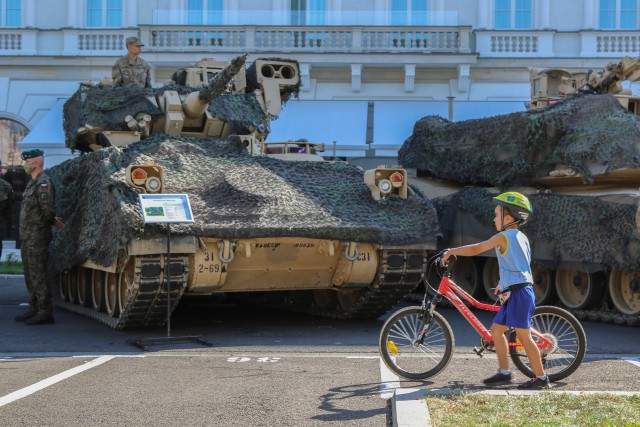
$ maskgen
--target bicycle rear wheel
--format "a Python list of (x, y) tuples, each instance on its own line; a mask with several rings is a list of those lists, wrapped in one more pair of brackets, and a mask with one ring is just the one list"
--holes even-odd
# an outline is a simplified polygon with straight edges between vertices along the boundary
[[(553, 343), (553, 347), (549, 349), (540, 349), (541, 356), (545, 372), (551, 381), (558, 381), (571, 375), (580, 365), (584, 357), (586, 349), (586, 336), (583, 328), (578, 320), (569, 312), (561, 308), (549, 306), (541, 306), (536, 309), (532, 318), (532, 328), (539, 332)], [(527, 356), (522, 347), (510, 347), (510, 356), (514, 364), (521, 372), (530, 377), (535, 376), (530, 366)]]
[[(454, 346), (454, 337), (450, 325), (439, 313), (434, 311), (432, 321), (425, 325), (420, 316), (421, 312), (420, 306), (402, 308), (392, 315), (384, 324), (379, 338), (379, 351), (387, 367), (396, 374), (404, 378), (417, 380), (429, 378), (434, 376), (446, 368), (451, 359)], [(426, 328), (427, 332), (422, 342), (418, 342), (422, 332)]]

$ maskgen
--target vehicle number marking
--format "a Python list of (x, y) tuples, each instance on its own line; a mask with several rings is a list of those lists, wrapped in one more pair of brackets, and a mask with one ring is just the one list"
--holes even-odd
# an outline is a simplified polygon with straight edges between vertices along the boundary
[(201, 273), (209, 272), (210, 273), (216, 273), (220, 271), (220, 265), (218, 264), (199, 264), (198, 267), (198, 272)]

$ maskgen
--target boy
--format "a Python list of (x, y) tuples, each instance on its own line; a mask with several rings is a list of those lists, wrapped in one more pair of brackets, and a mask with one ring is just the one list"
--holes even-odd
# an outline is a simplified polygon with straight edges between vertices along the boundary
[(447, 264), (450, 256), (473, 256), (495, 248), (500, 270), (500, 279), (495, 294), (509, 295), (497, 314), (490, 329), (499, 363), (499, 369), (495, 375), (484, 380), (486, 386), (499, 386), (511, 383), (511, 371), (509, 370), (508, 343), (504, 334), (509, 327), (515, 328), (517, 337), (524, 347), (532, 369), (536, 377), (518, 386), (518, 388), (536, 390), (550, 388), (549, 380), (544, 371), (539, 351), (530, 334), (531, 318), (535, 309), (535, 297), (532, 286), (533, 280), (530, 265), (531, 256), (529, 242), (526, 236), (519, 230), (519, 226), (525, 223), (533, 212), (529, 200), (522, 194), (515, 192), (506, 192), (492, 199), (496, 202), (494, 223), (498, 233), (486, 241), (450, 249), (443, 255), (442, 264)]

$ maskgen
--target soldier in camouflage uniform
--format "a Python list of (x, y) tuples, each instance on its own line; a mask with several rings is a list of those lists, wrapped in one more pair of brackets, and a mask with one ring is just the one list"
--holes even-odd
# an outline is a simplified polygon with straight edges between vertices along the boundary
[(20, 225), (21, 253), (25, 280), (29, 295), (29, 309), (24, 313), (15, 317), (15, 321), (23, 321), (29, 325), (53, 323), (51, 293), (47, 275), (49, 246), (52, 235), (51, 227), (56, 220), (55, 216), (54, 189), (50, 178), (43, 172), (44, 164), (43, 151), (35, 150), (22, 152), (22, 158), (25, 162), (24, 169), (31, 177), (24, 191), (20, 215)]
[(139, 57), (142, 45), (138, 37), (127, 37), (126, 44), (128, 54), (118, 59), (112, 68), (113, 86), (150, 88), (150, 67), (146, 61)]

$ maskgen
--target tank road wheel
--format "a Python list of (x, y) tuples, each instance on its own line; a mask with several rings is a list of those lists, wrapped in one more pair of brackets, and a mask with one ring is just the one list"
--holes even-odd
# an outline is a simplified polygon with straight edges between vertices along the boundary
[(555, 274), (552, 270), (539, 266), (532, 265), (531, 267), (533, 278), (533, 288), (535, 296), (535, 302), (536, 306), (544, 305), (548, 305), (552, 303), (556, 296), (554, 278), (555, 280)]
[(69, 271), (65, 270), (60, 273), (58, 279), (58, 285), (59, 289), (60, 297), (62, 301), (69, 301), (68, 282)]
[(91, 291), (91, 296), (92, 306), (95, 311), (105, 311), (105, 297), (104, 299), (105, 291), (105, 272), (100, 270), (96, 270), (92, 270)]
[(117, 303), (119, 313), (123, 313), (125, 307), (127, 302), (129, 290), (134, 288), (135, 275), (136, 269), (136, 259), (132, 257), (129, 260), (125, 268), (122, 272), (118, 274), (118, 278)]
[(90, 306), (91, 302), (89, 297), (90, 293), (89, 288), (91, 280), (91, 270), (84, 267), (77, 267), (77, 296), (78, 304), (82, 306), (86, 307)]
[(119, 315), (117, 294), (118, 296), (118, 286), (117, 277), (116, 273), (106, 272), (105, 275), (105, 287), (104, 285), (105, 292), (104, 296), (105, 304), (106, 313), (113, 317), (117, 317)]
[(478, 261), (472, 257), (458, 257), (458, 258), (453, 265), (453, 269), (451, 279), (464, 290), (472, 296), (477, 297), (482, 290), (482, 282), (481, 284), (482, 277)]
[(69, 301), (76, 304), (78, 295), (78, 267), (74, 267), (69, 270), (67, 277), (67, 285)]
[(571, 309), (581, 310), (590, 308), (600, 302), (605, 288), (605, 276), (603, 272), (589, 273), (568, 269), (563, 270), (557, 270), (555, 277), (556, 288), (560, 301), (567, 307)]
[(355, 307), (358, 302), (365, 291), (361, 289), (341, 289), (337, 291), (337, 295), (338, 301), (340, 305), (344, 310), (344, 311), (348, 311), (354, 307)]
[(640, 314), (640, 271), (635, 271), (631, 272), (615, 269), (610, 273), (609, 284), (609, 291), (613, 304), (618, 310), (624, 314), (632, 315), (636, 315)]
[(321, 309), (332, 309), (336, 307), (338, 303), (338, 297), (336, 292), (332, 290), (313, 290), (313, 296), (314, 302), (317, 307)]
[(495, 301), (497, 298), (491, 289), (498, 287), (499, 277), (499, 269), (498, 262), (497, 258), (493, 257), (488, 257), (485, 261), (483, 268), (483, 285), (485, 292), (487, 296), (490, 301)]

